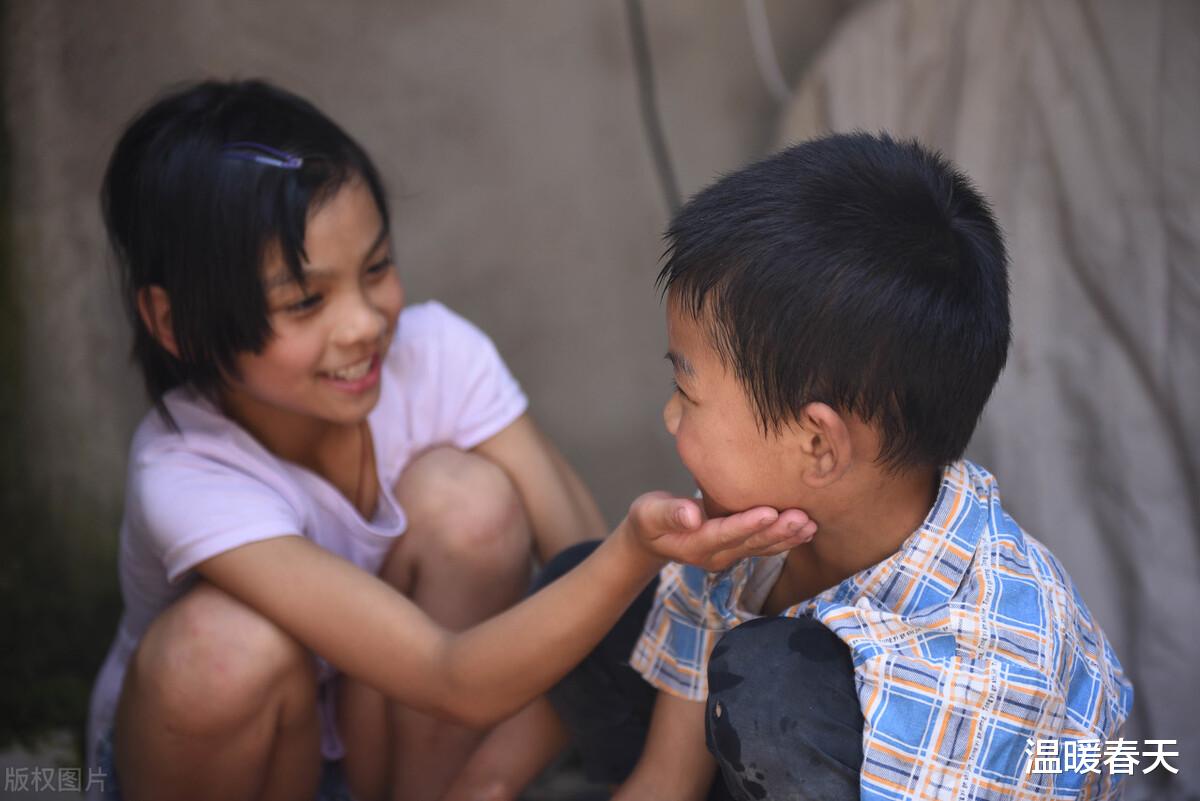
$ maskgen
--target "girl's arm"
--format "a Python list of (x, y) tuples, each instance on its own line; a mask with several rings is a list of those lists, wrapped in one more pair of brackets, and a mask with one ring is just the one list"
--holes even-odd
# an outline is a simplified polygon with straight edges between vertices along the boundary
[(543, 563), (563, 549), (579, 542), (603, 537), (608, 529), (592, 496), (578, 476), (554, 446), (537, 427), (528, 414), (524, 414), (506, 428), (476, 447), (474, 451), (501, 467), (517, 489), (530, 520), (538, 555)]
[(559, 679), (597, 643), (666, 560), (673, 559), (720, 569), (747, 555), (781, 552), (811, 537), (813, 526), (804, 514), (792, 509), (782, 514), (763, 508), (704, 521), (696, 503), (653, 492), (638, 499), (617, 529), (578, 568), (502, 614), (458, 635), (439, 627), (411, 602), (381, 580), (303, 538), (291, 535), (244, 545), (207, 560), (196, 568), (205, 579), (251, 606), (332, 664), (409, 706), (480, 726), (496, 722), (528, 703)]

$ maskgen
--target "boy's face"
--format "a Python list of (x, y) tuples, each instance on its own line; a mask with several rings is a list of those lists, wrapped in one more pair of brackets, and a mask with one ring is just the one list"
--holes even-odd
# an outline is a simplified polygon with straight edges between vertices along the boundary
[(802, 432), (793, 426), (784, 426), (779, 433), (764, 433), (751, 403), (741, 383), (722, 362), (703, 325), (681, 308), (671, 293), (667, 298), (668, 358), (672, 364), (676, 387), (662, 412), (667, 430), (674, 436), (679, 456), (701, 491), (706, 514), (717, 517), (762, 505), (782, 509), (803, 506), (804, 487), (800, 479), (805, 457), (800, 446)]

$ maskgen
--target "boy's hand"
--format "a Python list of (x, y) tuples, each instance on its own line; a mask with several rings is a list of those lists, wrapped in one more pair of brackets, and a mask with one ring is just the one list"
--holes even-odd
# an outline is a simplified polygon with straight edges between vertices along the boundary
[(711, 572), (719, 571), (744, 558), (781, 553), (813, 539), (817, 526), (803, 511), (791, 509), (780, 512), (769, 507), (758, 507), (725, 517), (706, 519), (700, 506), (694, 501), (673, 496), (665, 492), (651, 492), (641, 496), (634, 501), (623, 524), (636, 544), (655, 557), (697, 566)]

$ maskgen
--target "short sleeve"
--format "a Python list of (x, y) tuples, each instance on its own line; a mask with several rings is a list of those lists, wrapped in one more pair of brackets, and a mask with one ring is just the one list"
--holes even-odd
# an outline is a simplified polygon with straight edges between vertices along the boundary
[(174, 582), (202, 561), (239, 546), (284, 535), (301, 535), (302, 518), (281, 493), (250, 473), (219, 460), (183, 450), (166, 450), (145, 459), (134, 472), (127, 501), (127, 520), (132, 524), (132, 535), (143, 537), (164, 565), (168, 580)]
[(468, 450), (485, 441), (515, 421), (528, 408), (527, 398), (503, 361), (491, 339), (475, 325), (440, 304), (430, 303), (430, 307), (438, 322), (441, 392), (439, 403), (446, 412), (444, 418), (447, 438), (458, 448)]
[(715, 621), (707, 608), (708, 588), (708, 574), (698, 568), (670, 563), (661, 572), (654, 602), (630, 659), (630, 665), (657, 689), (688, 700), (701, 701), (707, 699), (707, 661), (714, 641), (730, 627), (719, 620)]
[(957, 655), (939, 660), (894, 653), (882, 653), (864, 660), (856, 670), (859, 698), (864, 717), (861, 785), (863, 798), (891, 797), (893, 790), (903, 789), (905, 797), (923, 795), (930, 788), (953, 787), (970, 797), (1110, 798), (1121, 778), (1117, 775), (1083, 772), (1072, 769), (1045, 773), (1030, 771), (1031, 743), (1045, 738), (1064, 751), (1077, 751), (1085, 743), (1104, 744), (1105, 727), (1079, 729), (1069, 724), (1063, 690), (1054, 677), (1005, 660)]

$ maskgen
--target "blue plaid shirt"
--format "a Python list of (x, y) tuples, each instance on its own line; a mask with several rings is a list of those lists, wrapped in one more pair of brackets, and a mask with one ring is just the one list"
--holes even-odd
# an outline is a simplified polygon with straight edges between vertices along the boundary
[[(1062, 746), (1101, 743), (1116, 736), (1132, 707), (1133, 691), (1115, 655), (1063, 567), (1045, 547), (1028, 535), (1002, 510), (994, 477), (974, 464), (962, 460), (944, 469), (937, 500), (925, 521), (890, 558), (783, 612), (783, 616), (814, 616), (850, 647), (864, 720), (861, 795), (863, 799), (1104, 799), (1117, 797), (1119, 776), (1105, 769), (1049, 773), (1031, 772), (1030, 739), (1056, 739)], [(711, 647), (723, 632), (755, 616), (783, 567), (784, 556), (746, 560), (717, 575), (673, 564), (663, 570), (656, 599), (630, 663), (659, 689), (694, 701), (707, 696), (706, 666)]]

